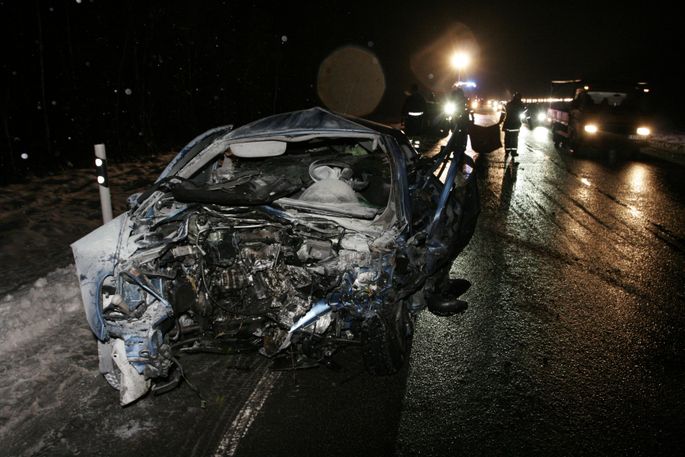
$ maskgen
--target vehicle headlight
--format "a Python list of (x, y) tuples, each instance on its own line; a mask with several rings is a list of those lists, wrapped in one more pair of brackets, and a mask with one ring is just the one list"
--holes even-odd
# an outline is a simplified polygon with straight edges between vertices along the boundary
[(444, 105), (443, 110), (446, 115), (451, 116), (455, 114), (456, 112), (456, 104), (453, 102), (446, 102)]
[(525, 117), (525, 113), (521, 113), (520, 115), (519, 113), (519, 117), (522, 122), (524, 120), (526, 116)]
[(546, 113), (542, 112), (539, 112), (537, 115), (537, 120), (540, 122), (545, 122), (546, 120)]
[(652, 133), (651, 132), (650, 128), (642, 126), (637, 128), (636, 133), (641, 136), (648, 136)]
[(477, 109), (479, 106), (479, 102), (478, 100), (474, 100), (471, 104), (472, 109)]
[(586, 124), (584, 127), (584, 131), (590, 134), (595, 134), (597, 133), (599, 129), (597, 124), (595, 124), (589, 123), (591, 124)]

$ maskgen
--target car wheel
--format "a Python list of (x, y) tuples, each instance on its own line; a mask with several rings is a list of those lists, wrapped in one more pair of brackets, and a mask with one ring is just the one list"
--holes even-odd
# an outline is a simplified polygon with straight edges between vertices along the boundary
[(411, 334), (413, 329), (412, 320), (403, 301), (402, 302), (384, 303), (382, 309), (373, 316), (365, 320), (362, 326), (362, 341), (363, 357), (366, 369), (370, 374), (379, 376), (390, 375), (400, 370), (404, 364), (409, 351)]
[(561, 135), (558, 132), (558, 128), (554, 123), (551, 127), (552, 139), (553, 143), (556, 148), (560, 148), (561, 147), (562, 139)]
[(569, 147), (573, 153), (581, 153), (584, 148), (584, 144), (582, 136), (576, 128), (569, 128)]

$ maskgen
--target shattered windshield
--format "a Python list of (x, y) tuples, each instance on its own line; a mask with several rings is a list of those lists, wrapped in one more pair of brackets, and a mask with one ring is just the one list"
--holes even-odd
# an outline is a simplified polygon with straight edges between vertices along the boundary
[[(348, 139), (324, 139), (305, 142), (280, 143), (284, 150), (278, 150), (278, 142), (260, 142), (232, 144), (191, 178), (175, 186), (172, 190), (173, 197), (182, 202), (207, 203), (231, 206), (251, 206), (268, 204), (286, 209), (359, 218), (371, 220), (383, 212), (388, 203), (391, 185), (391, 168), (387, 156), (379, 147), (377, 141)], [(245, 146), (250, 146), (247, 154)]]

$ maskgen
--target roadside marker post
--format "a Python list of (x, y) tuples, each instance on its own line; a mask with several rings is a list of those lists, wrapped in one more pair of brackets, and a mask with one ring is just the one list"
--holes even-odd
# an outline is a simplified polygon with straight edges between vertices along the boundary
[(94, 146), (95, 154), (95, 161), (97, 177), (97, 181), (99, 186), (99, 190), (103, 222), (105, 224), (112, 220), (113, 216), (112, 213), (111, 196), (107, 172), (107, 164), (105, 148), (105, 144), (97, 144)]

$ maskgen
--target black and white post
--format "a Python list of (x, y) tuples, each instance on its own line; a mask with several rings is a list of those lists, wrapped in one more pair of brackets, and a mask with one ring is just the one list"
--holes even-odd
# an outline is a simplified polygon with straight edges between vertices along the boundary
[(105, 144), (98, 144), (94, 146), (95, 152), (95, 161), (97, 177), (97, 181), (99, 185), (99, 191), (102, 211), (103, 223), (105, 224), (112, 220), (113, 217), (112, 212), (111, 197), (107, 172), (107, 164), (105, 148)]

